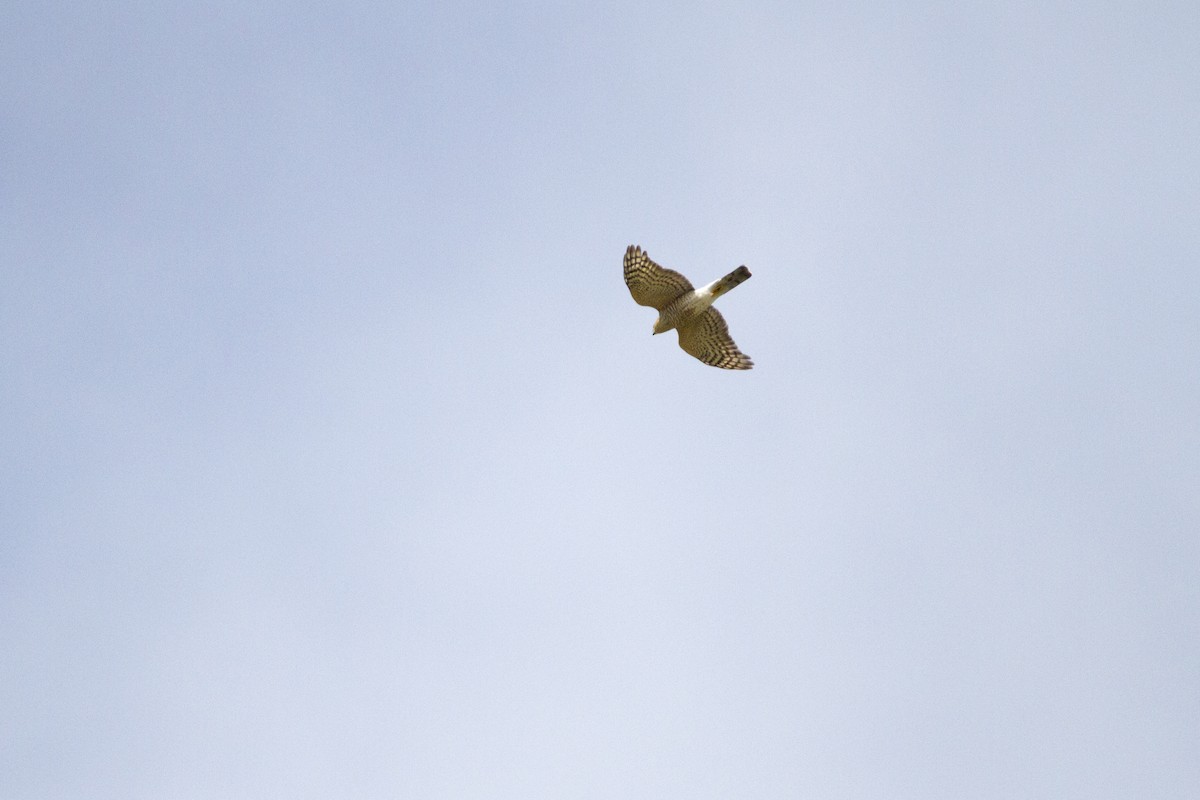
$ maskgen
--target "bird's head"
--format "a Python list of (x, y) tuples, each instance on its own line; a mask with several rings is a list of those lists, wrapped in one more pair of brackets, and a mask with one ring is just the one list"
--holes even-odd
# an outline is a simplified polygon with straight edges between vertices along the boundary
[(670, 330), (671, 326), (664, 319), (660, 317), (654, 324), (652, 331), (652, 335), (656, 335)]

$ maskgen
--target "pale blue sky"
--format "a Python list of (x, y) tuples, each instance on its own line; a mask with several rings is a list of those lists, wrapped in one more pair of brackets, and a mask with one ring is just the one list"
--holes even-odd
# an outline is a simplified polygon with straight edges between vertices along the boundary
[[(1200, 787), (1200, 14), (1196, 3), (650, 4), (170, 4), (9, 4), (0, 14), (0, 422), (0, 797), (17, 798), (1184, 798)], [(631, 242), (701, 282), (747, 263), (755, 277), (720, 301), (737, 342), (757, 363), (749, 374), (709, 369), (650, 331), (654, 313), (633, 303), (621, 280), (621, 254)]]

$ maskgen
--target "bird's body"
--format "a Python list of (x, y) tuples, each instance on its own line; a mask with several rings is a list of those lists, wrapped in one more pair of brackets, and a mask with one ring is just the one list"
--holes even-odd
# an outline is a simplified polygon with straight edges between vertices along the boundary
[(654, 333), (662, 333), (685, 324), (711, 307), (715, 299), (751, 277), (751, 272), (743, 265), (719, 280), (700, 288), (685, 293), (660, 310), (660, 315), (654, 326)]
[(750, 369), (754, 365), (749, 357), (740, 352), (730, 336), (724, 318), (712, 305), (716, 299), (751, 277), (750, 271), (742, 265), (722, 278), (696, 290), (687, 278), (677, 272), (659, 266), (639, 247), (630, 245), (624, 257), (624, 277), (635, 302), (658, 309), (659, 315), (652, 330), (656, 334), (677, 329), (680, 347), (704, 363), (726, 369)]

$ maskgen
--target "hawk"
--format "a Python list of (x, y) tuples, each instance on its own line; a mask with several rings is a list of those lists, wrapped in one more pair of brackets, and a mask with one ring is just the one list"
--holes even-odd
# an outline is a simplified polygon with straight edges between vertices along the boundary
[(639, 246), (629, 245), (624, 257), (624, 279), (636, 303), (658, 309), (659, 316), (653, 327), (653, 335), (674, 329), (678, 331), (679, 345), (686, 352), (706, 364), (725, 369), (752, 369), (752, 359), (740, 351), (730, 335), (724, 318), (712, 305), (717, 298), (751, 277), (750, 271), (743, 265), (722, 278), (697, 290), (687, 278), (676, 271), (659, 266)]

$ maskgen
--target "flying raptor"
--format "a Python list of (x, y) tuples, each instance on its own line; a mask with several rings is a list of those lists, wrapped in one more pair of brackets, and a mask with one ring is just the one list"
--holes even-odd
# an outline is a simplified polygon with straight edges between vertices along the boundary
[(730, 335), (724, 318), (712, 305), (716, 299), (751, 277), (750, 271), (743, 265), (716, 281), (697, 289), (680, 273), (657, 264), (639, 246), (629, 245), (624, 257), (624, 279), (636, 303), (658, 309), (659, 316), (653, 327), (654, 334), (677, 329), (680, 348), (706, 364), (725, 369), (752, 369), (752, 359), (740, 351)]

